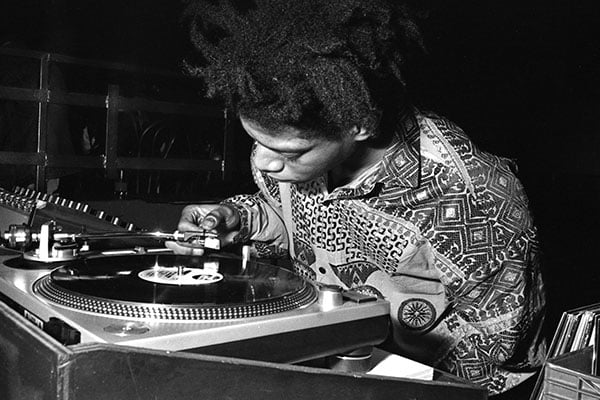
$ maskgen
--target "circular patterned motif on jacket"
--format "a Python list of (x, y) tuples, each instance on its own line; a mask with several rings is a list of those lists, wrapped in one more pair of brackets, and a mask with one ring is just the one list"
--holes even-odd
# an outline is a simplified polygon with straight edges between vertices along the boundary
[(436, 314), (435, 308), (433, 306), (430, 302), (424, 299), (417, 299), (413, 298), (402, 302), (398, 310), (398, 319), (402, 325), (409, 329), (416, 330), (422, 330), (430, 327), (435, 320)]

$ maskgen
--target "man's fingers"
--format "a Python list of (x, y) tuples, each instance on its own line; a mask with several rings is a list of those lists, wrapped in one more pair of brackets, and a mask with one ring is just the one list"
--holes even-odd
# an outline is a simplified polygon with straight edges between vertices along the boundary
[[(182, 211), (182, 215), (178, 225), (178, 230), (181, 232), (196, 231), (200, 229), (217, 233), (222, 247), (231, 244), (237, 235), (239, 230), (240, 218), (239, 213), (236, 208), (226, 205), (187, 205)], [(166, 246), (178, 254), (197, 255), (203, 254), (192, 248), (181, 243), (173, 243)]]
[(208, 230), (217, 229), (221, 225), (227, 230), (237, 227), (239, 223), (239, 217), (236, 211), (231, 208), (227, 206), (222, 205), (212, 210), (205, 216), (200, 225), (204, 229)]
[(189, 205), (183, 208), (180, 219), (178, 225), (178, 230), (183, 232), (184, 231), (196, 231), (200, 227), (203, 220), (208, 213), (213, 209), (220, 206), (212, 204), (214, 205)]
[(204, 217), (200, 224), (200, 227), (206, 230), (210, 230), (214, 229), (224, 221), (225, 219), (218, 210), (220, 209), (217, 209), (212, 211)]

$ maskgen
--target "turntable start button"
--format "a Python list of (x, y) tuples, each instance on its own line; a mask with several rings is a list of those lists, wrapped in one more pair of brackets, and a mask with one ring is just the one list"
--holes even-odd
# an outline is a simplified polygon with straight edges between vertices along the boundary
[(123, 337), (135, 335), (140, 335), (148, 332), (151, 329), (143, 323), (137, 322), (126, 322), (121, 324), (112, 324), (105, 327), (104, 330), (105, 332), (113, 334), (117, 336)]

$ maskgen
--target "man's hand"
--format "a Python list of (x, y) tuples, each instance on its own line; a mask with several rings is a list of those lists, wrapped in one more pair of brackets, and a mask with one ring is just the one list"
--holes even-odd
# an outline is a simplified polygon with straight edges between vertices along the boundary
[[(234, 208), (226, 205), (204, 204), (202, 205), (188, 205), (182, 211), (181, 217), (177, 228), (179, 232), (205, 230), (217, 233), (222, 247), (226, 246), (233, 243), (233, 239), (239, 232), (240, 217), (238, 211)], [(180, 243), (169, 241), (164, 244), (178, 254), (193, 255), (202, 255), (204, 252), (204, 248), (192, 247)]]

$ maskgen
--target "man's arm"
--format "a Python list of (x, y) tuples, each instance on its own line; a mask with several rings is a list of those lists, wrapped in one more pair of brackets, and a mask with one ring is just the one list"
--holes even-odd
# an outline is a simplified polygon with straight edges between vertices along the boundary
[(280, 207), (269, 200), (262, 191), (252, 195), (238, 195), (223, 201), (222, 204), (236, 210), (239, 215), (239, 228), (236, 236), (232, 238), (234, 243), (251, 243), (259, 257), (265, 257), (282, 256), (288, 253), (288, 234), (282, 219)]

